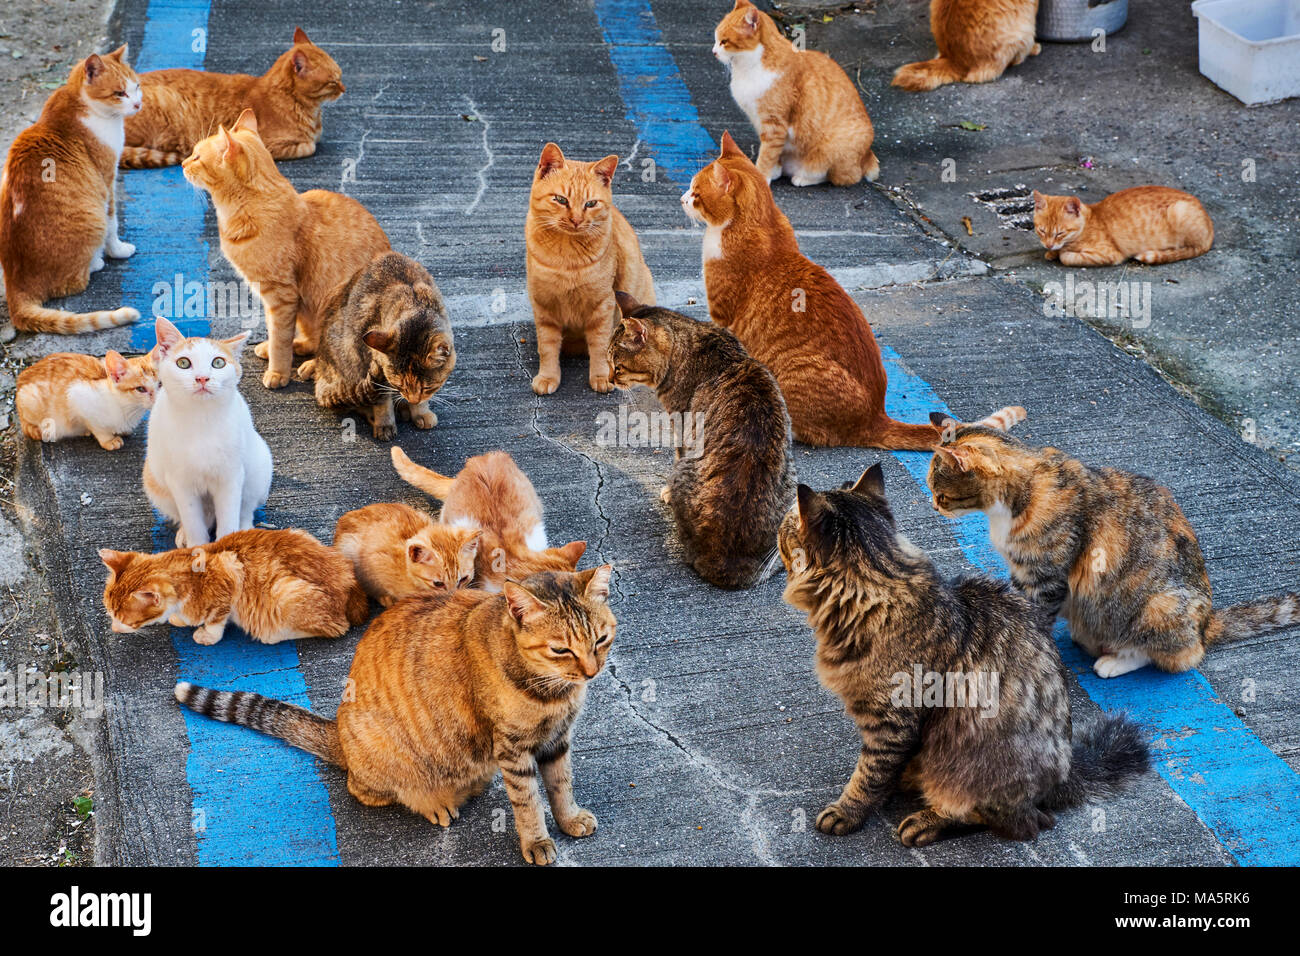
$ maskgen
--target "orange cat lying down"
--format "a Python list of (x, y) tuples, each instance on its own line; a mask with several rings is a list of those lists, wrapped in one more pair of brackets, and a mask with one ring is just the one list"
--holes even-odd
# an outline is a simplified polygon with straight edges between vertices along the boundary
[(1057, 259), (1066, 266), (1117, 265), (1131, 258), (1150, 265), (1188, 259), (1204, 254), (1213, 245), (1214, 225), (1201, 203), (1193, 196), (1176, 188), (1144, 186), (1121, 190), (1094, 204), (1086, 204), (1074, 196), (1050, 196), (1034, 191), (1034, 226), (1039, 240), (1047, 249), (1045, 259)]

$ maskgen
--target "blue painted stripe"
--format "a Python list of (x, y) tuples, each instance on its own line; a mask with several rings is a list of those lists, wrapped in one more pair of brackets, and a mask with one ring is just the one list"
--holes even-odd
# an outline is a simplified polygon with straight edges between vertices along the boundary
[[(1300, 781), (1288, 765), (1269, 750), (1214, 693), (1200, 673), (1169, 675), (1148, 668), (1106, 682), (1091, 673), (1091, 661), (1070, 642), (1063, 626), (1056, 633), (1065, 660), (1078, 676), (1082, 688), (1105, 710), (1125, 710), (1152, 732), (1158, 770), (1178, 796), (1185, 801), (1240, 863), (1254, 865), (1300, 864)], [(704, 130), (669, 53), (665, 49), (648, 0), (596, 0), (596, 9), (618, 75), (629, 117), (673, 180), (683, 184), (714, 156), (713, 142)], [(889, 380), (885, 407), (894, 419), (923, 422), (931, 411), (949, 411), (930, 385), (907, 369), (896, 352), (882, 348)], [(953, 534), (969, 561), (987, 573), (1006, 575), (1006, 567), (990, 543), (985, 516), (973, 515), (953, 523)], [(930, 456), (899, 451), (895, 456), (923, 490)]]
[[(191, 748), (185, 771), (192, 795), (198, 861), (203, 865), (339, 865), (335, 823), (316, 759), (249, 729), (213, 721), (182, 708)], [(154, 313), (155, 283), (207, 283), (210, 248), (205, 238), (207, 197), (184, 181), (178, 166), (161, 170), (128, 171), (125, 175), (124, 225), (127, 239), (138, 246), (123, 276), (123, 289), (145, 316)], [(178, 679), (217, 688), (250, 691), (311, 707), (294, 644), (268, 645), (255, 643), (232, 626), (216, 646), (206, 647), (194, 643), (190, 629), (172, 628)], [(194, 49), (195, 30), (206, 32), (210, 5), (206, 0), (150, 0), (138, 70), (203, 66), (205, 53)], [(189, 335), (207, 335), (211, 327), (207, 315), (184, 316), (159, 304), (159, 311), (169, 315)], [(145, 318), (132, 332), (131, 347), (143, 351), (154, 346), (153, 324)], [(172, 548), (175, 532), (161, 519), (152, 530), (155, 549)]]

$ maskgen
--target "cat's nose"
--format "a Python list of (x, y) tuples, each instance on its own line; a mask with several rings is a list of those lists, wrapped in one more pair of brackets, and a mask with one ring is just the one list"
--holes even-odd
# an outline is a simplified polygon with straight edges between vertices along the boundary
[(118, 633), (131, 633), (132, 629), (128, 626), (116, 620), (112, 620), (111, 627), (112, 631)]
[(210, 378), (206, 376), (196, 376), (194, 380), (196, 384), (201, 385), (206, 385), (210, 380)]

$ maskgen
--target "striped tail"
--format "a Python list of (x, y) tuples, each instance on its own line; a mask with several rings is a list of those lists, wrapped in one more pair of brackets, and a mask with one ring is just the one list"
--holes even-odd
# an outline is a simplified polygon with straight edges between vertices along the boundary
[(887, 417), (882, 417), (870, 431), (862, 443), (866, 446), (890, 450), (930, 451), (940, 442), (940, 431), (932, 424), (911, 424), (899, 422)]
[(9, 296), (10, 317), (15, 328), (21, 331), (36, 333), (72, 334), (98, 330), (131, 323), (139, 319), (139, 311), (129, 307), (83, 313), (76, 313), (44, 307), (41, 301), (17, 290)]
[(1214, 612), (1206, 636), (1206, 646), (1238, 640), (1283, 629), (1300, 623), (1300, 593), (1291, 592), (1237, 604)]
[(369, 616), (370, 609), (369, 598), (360, 584), (354, 582), (353, 586), (348, 595), (345, 610), (346, 617), (349, 624), (355, 626), (365, 623)]
[(454, 479), (440, 474), (428, 468), (416, 465), (396, 444), (391, 451), (392, 462), (399, 475), (403, 480), (440, 501), (445, 499), (450, 493)]
[(978, 421), (967, 423), (960, 422), (945, 413), (937, 412), (932, 412), (930, 416), (932, 424), (941, 429), (965, 427), (985, 427), (1005, 432), (1027, 418), (1027, 410), (1021, 406), (1006, 406)]
[(933, 59), (906, 64), (896, 71), (892, 80), (892, 85), (910, 91), (928, 91), (943, 85), (959, 81), (963, 78), (964, 72), (959, 70), (952, 62), (942, 57), (938, 57)]
[(120, 154), (119, 164), (121, 168), (157, 168), (179, 164), (184, 157), (181, 153), (173, 151), (166, 151), (144, 146), (125, 146)]
[(220, 721), (241, 725), (281, 739), (322, 759), (343, 768), (348, 767), (341, 747), (336, 721), (325, 719), (301, 707), (250, 692), (217, 691), (180, 681), (173, 690), (177, 700), (196, 712)]

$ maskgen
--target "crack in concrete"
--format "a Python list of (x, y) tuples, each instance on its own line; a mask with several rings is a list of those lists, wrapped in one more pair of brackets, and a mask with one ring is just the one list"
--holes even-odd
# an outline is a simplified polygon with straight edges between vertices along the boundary
[(483, 149), (488, 161), (478, 170), (479, 187), (472, 201), (464, 211), (464, 215), (471, 215), (479, 204), (488, 187), (487, 173), (495, 164), (495, 157), (489, 143), (490, 124), (480, 112), (472, 98), (467, 96), (466, 101), (469, 105), (470, 114), (481, 124), (483, 129), (482, 140)]

